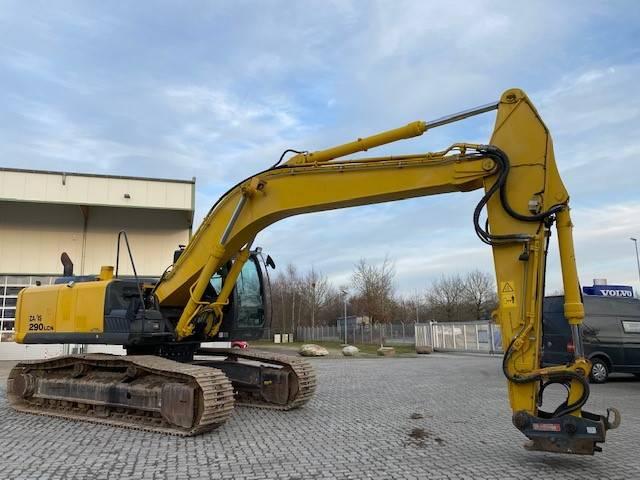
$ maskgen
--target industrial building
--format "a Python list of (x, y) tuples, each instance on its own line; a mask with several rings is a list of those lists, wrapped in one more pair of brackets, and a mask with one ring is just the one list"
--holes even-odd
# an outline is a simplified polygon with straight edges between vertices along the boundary
[[(98, 273), (101, 265), (115, 265), (118, 232), (123, 230), (127, 232), (138, 275), (148, 277), (159, 277), (172, 260), (174, 250), (181, 244), (186, 244), (191, 236), (195, 201), (195, 180), (178, 180), (0, 168), (0, 358), (6, 358), (2, 351), (24, 347), (12, 343), (17, 293), (27, 285), (53, 283), (56, 277), (62, 275), (61, 253), (66, 251), (74, 264), (74, 274), (87, 275)], [(123, 243), (119, 263), (121, 275), (132, 275), (131, 265)]]

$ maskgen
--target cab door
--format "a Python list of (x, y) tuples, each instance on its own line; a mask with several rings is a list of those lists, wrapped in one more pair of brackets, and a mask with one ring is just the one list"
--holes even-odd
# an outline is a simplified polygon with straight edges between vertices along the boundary
[[(253, 252), (241, 270), (232, 293), (229, 298), (229, 303), (224, 309), (223, 321), (216, 339), (220, 341), (243, 340), (256, 340), (262, 338), (265, 329), (270, 326), (271, 312), (271, 294), (267, 275), (259, 254)], [(214, 275), (211, 280), (211, 286), (214, 292), (219, 292), (228, 269), (226, 267)]]

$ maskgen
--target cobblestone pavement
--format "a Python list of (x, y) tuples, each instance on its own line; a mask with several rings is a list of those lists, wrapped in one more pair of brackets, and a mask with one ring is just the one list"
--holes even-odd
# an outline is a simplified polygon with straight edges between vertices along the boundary
[[(607, 406), (618, 406), (624, 417), (620, 429), (612, 431), (602, 453), (586, 457), (527, 452), (522, 447), (524, 437), (511, 425), (505, 383), (500, 373), (498, 357), (435, 355), (406, 359), (356, 359), (314, 360), (320, 382), (316, 397), (305, 408), (287, 413), (240, 408), (226, 425), (211, 434), (186, 439), (14, 413), (4, 400), (5, 388), (0, 386), (0, 479), (291, 479), (466, 479), (470, 478), (513, 479), (627, 479), (640, 478), (640, 380), (622, 376), (605, 385), (594, 385), (590, 403), (591, 411), (603, 412)], [(409, 436), (413, 429), (424, 429), (423, 439)], [(423, 418), (411, 419), (413, 413), (422, 414)]]

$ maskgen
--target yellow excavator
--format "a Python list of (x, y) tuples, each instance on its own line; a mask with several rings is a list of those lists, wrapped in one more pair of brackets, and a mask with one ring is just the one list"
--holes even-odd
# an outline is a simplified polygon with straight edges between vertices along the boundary
[[(268, 317), (268, 295), (259, 254), (251, 249), (257, 234), (272, 223), (292, 215), (460, 191), (485, 190), (471, 217), (477, 236), (493, 250), (499, 300), (495, 318), (501, 327), (505, 355), (501, 366), (507, 379), (513, 423), (529, 439), (528, 448), (551, 452), (593, 454), (605, 440), (606, 431), (619, 425), (620, 415), (614, 408), (602, 416), (582, 410), (589, 396), (588, 374), (591, 366), (584, 356), (579, 331), (584, 315), (574, 255), (568, 194), (557, 171), (550, 133), (529, 99), (522, 90), (510, 89), (496, 102), (428, 122), (421, 121), (314, 153), (287, 150), (275, 165), (250, 177), (230, 189), (213, 206), (188, 245), (175, 255), (174, 262), (157, 282), (119, 276), (112, 267), (103, 267), (98, 277), (72, 277), (69, 267), (58, 285), (29, 287), (19, 294), (16, 316), (16, 341), (23, 343), (90, 343), (123, 345), (128, 355), (85, 354), (19, 363), (8, 376), (8, 395), (11, 405), (19, 411), (190, 436), (215, 428), (228, 419), (235, 403), (287, 410), (305, 404), (313, 394), (316, 382), (312, 368), (303, 359), (257, 352), (202, 347), (203, 342), (259, 334)], [(542, 304), (544, 294), (546, 255), (554, 223), (558, 239), (565, 299), (564, 312), (573, 334), (575, 360), (570, 364), (541, 368)], [(364, 158), (343, 158), (355, 153), (423, 134), (427, 130), (497, 109), (495, 127), (489, 144), (456, 143), (439, 152)], [(567, 399), (553, 411), (540, 410), (544, 390), (555, 383), (567, 387)], [(486, 207), (486, 222), (480, 220)]]

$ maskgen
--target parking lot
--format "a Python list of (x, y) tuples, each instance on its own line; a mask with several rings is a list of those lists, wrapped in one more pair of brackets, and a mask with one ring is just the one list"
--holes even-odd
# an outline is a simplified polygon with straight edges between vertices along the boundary
[(320, 380), (316, 396), (305, 408), (288, 413), (239, 408), (227, 425), (209, 434), (194, 438), (180, 438), (13, 413), (5, 401), (4, 375), (0, 389), (0, 479), (183, 479), (200, 478), (223, 479), (391, 479), (531, 478), (544, 479), (573, 478), (623, 479), (640, 478), (640, 460), (637, 450), (640, 443), (640, 380), (621, 376), (604, 385), (593, 385), (589, 410), (602, 414), (608, 405), (620, 408), (624, 421), (618, 430), (612, 431), (602, 453), (587, 457), (527, 452), (522, 447), (524, 438), (511, 424), (505, 382), (499, 369), (499, 357), (433, 354), (416, 358), (352, 359), (313, 359)]

